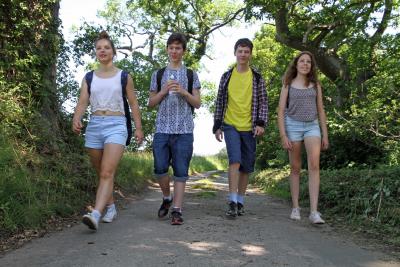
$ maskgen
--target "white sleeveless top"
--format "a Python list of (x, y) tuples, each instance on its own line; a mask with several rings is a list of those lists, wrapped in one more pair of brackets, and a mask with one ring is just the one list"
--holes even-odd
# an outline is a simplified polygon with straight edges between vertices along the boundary
[(124, 114), (124, 106), (122, 96), (122, 90), (121, 79), (122, 69), (113, 76), (109, 78), (104, 78), (98, 77), (94, 72), (91, 86), (91, 92), (89, 100), (90, 100), (91, 110), (92, 114), (98, 110), (106, 111), (106, 110), (114, 112), (120, 112)]

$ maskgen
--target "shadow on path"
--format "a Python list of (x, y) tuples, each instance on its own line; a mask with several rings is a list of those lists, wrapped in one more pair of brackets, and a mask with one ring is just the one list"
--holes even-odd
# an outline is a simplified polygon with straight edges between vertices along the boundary
[(181, 226), (171, 226), (168, 219), (160, 220), (156, 216), (161, 200), (161, 194), (158, 186), (150, 186), (148, 192), (140, 199), (133, 201), (122, 210), (120, 210), (118, 219), (110, 224), (101, 224), (97, 233), (91, 232), (85, 226), (80, 225), (37, 239), (14, 251), (6, 253), (0, 260), (0, 266), (186, 266), (325, 266), (360, 266), (367, 267), (400, 266), (400, 262), (389, 259), (386, 255), (361, 248), (350, 241), (337, 237), (334, 231), (327, 225), (316, 227), (309, 224), (306, 216), (299, 222), (293, 222), (288, 217), (290, 209), (286, 202), (264, 195), (255, 188), (250, 188), (245, 201), (246, 215), (233, 220), (226, 219), (224, 215), (228, 190), (226, 173), (209, 172), (192, 177), (188, 183), (185, 198), (184, 214), (185, 224)]

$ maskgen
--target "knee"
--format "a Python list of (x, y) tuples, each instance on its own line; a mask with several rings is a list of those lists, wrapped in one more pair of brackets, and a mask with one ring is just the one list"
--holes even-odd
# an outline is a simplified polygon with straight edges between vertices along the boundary
[(229, 164), (229, 168), (232, 170), (239, 171), (240, 165), (240, 163), (238, 162), (233, 163)]
[(301, 169), (301, 165), (299, 164), (292, 164), (291, 167), (291, 175), (298, 176), (300, 175)]
[(291, 176), (297, 176), (295, 177), (300, 176), (300, 169), (291, 169)]
[(114, 175), (114, 172), (110, 170), (101, 170), (100, 175), (100, 179), (104, 179), (108, 180), (109, 179), (113, 179)]
[(316, 172), (318, 172), (320, 170), (319, 165), (319, 164), (314, 162), (310, 162), (308, 166), (309, 171)]

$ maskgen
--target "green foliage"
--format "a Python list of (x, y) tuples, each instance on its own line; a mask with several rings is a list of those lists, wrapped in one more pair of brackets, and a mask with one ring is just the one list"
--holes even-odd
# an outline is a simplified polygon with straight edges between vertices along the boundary
[[(146, 136), (145, 149), (149, 151), (154, 129), (154, 123), (156, 115), (156, 109), (147, 108), (151, 75), (155, 70), (165, 65), (169, 61), (166, 52), (166, 41), (171, 32), (183, 32), (188, 40), (187, 51), (184, 58), (185, 65), (198, 71), (200, 59), (204, 56), (209, 45), (209, 35), (214, 31), (225, 25), (232, 25), (242, 14), (241, 6), (234, 1), (223, 0), (219, 1), (204, 0), (191, 2), (187, 1), (156, 1), (138, 0), (132, 1), (110, 0), (99, 14), (106, 22), (103, 26), (84, 23), (77, 29), (71, 48), (75, 62), (79, 64), (85, 64), (82, 60), (84, 55), (93, 55), (93, 43), (99, 32), (104, 29), (109, 32), (117, 48), (119, 55), (123, 55), (123, 59), (116, 61), (116, 65), (130, 72), (134, 79), (142, 114), (142, 123)], [(212, 90), (207, 90), (208, 94), (204, 97), (205, 103), (211, 105)], [(134, 143), (129, 148), (133, 151), (137, 149)], [(205, 86), (210, 88), (209, 84)]]
[(34, 128), (28, 123), (35, 114), (34, 111), (50, 104), (47, 100), (53, 91), (48, 81), (51, 64), (55, 61), (58, 49), (58, 37), (57, 32), (58, 22), (56, 17), (54, 17), (54, 11), (58, 6), (58, 1), (39, 1), (38, 0), (29, 2), (23, 1), (1, 1), (0, 6), (0, 56), (2, 59), (0, 62), (0, 85), (1, 89), (0, 102), (0, 120), (6, 128), (8, 132), (20, 135), (26, 134), (26, 129), (30, 129)]
[(288, 63), (294, 55), (295, 51), (282, 45), (275, 41), (275, 30), (273, 26), (269, 25), (264, 25), (256, 35), (254, 41), (253, 56), (252, 63), (262, 74), (266, 82), (268, 98), (269, 118), (265, 136), (257, 140), (257, 156), (256, 163), (257, 169), (262, 169), (267, 167), (280, 166), (285, 165), (287, 161), (286, 153), (283, 152), (280, 145), (280, 140), (277, 122), (277, 111), (282, 84), (281, 79)]
[[(385, 39), (385, 51), (392, 56), (387, 57), (382, 53), (378, 55), (378, 62), (375, 76), (366, 81), (360, 89), (354, 84), (349, 84), (348, 89), (353, 92), (350, 96), (351, 105), (338, 107), (333, 99), (338, 87), (328, 80), (325, 76), (321, 74), (321, 81), (323, 86), (324, 102), (328, 120), (328, 132), (331, 145), (329, 150), (321, 154), (321, 168), (326, 169), (342, 168), (348, 166), (361, 165), (376, 166), (382, 163), (392, 165), (398, 165), (400, 156), (399, 152), (400, 126), (399, 93), (397, 89), (400, 84), (400, 77), (396, 68), (400, 58), (400, 53), (397, 47), (399, 40), (388, 35)], [(263, 74), (267, 82), (267, 88), (269, 100), (269, 123), (264, 137), (258, 140), (257, 153), (257, 165), (258, 169), (283, 166), (287, 163), (287, 153), (281, 149), (277, 120), (277, 110), (281, 85), (281, 77), (284, 73), (286, 67), (297, 52), (278, 43), (275, 39), (276, 32), (274, 27), (267, 25), (262, 28), (254, 40), (253, 63)], [(354, 48), (351, 53), (359, 53)]]
[(142, 189), (144, 184), (153, 177), (153, 159), (151, 153), (145, 152), (128, 152), (130, 153), (125, 153), (119, 165), (116, 177), (116, 183), (117, 187), (124, 189), (124, 191), (128, 190), (132, 192), (138, 192)]
[(227, 169), (228, 166), (227, 155), (218, 154), (217, 155), (211, 156), (193, 156), (190, 166), (190, 172), (193, 173), (199, 173), (207, 171), (216, 170), (223, 170)]
[[(93, 190), (92, 173), (88, 171), (88, 162), (82, 156), (82, 144), (79, 139), (72, 135), (70, 128), (70, 118), (62, 113), (61, 104), (69, 92), (61, 87), (67, 87), (67, 79), (59, 79), (59, 91), (57, 91), (56, 74), (57, 55), (64, 45), (58, 28), (59, 24), (58, 15), (59, 1), (53, 0), (48, 1), (34, 0), (32, 1), (1, 1), (0, 6), (0, 84), (0, 119), (1, 123), (0, 134), (0, 226), (2, 237), (12, 232), (44, 225), (51, 216), (67, 216), (80, 208)], [(67, 67), (62, 62), (59, 66)]]
[[(15, 140), (7, 139), (3, 133), (0, 137), (0, 146), (5, 149), (0, 150), (0, 157), (1, 161), (0, 168), (0, 228), (3, 229), (5, 235), (12, 232), (28, 228), (36, 228), (44, 225), (50, 216), (62, 216), (66, 217), (79, 210), (91, 194), (95, 185), (93, 182), (93, 174), (88, 172), (83, 177), (82, 174), (88, 166), (88, 161), (80, 155), (54, 155), (50, 158), (45, 156), (39, 156), (31, 147), (21, 144), (15, 146)], [(77, 161), (80, 162), (78, 166)]]
[[(381, 167), (373, 169), (346, 168), (342, 169), (322, 171), (319, 204), (320, 209), (329, 220), (334, 220), (336, 217), (338, 222), (350, 225), (354, 229), (359, 229), (382, 239), (394, 245), (400, 245), (400, 210), (398, 204), (400, 197), (400, 181), (398, 178), (400, 174), (400, 167), (379, 166)], [(260, 186), (267, 192), (290, 200), (289, 182), (288, 180), (289, 172), (288, 167), (284, 169), (268, 169), (258, 173), (254, 179), (255, 183)], [(301, 172), (300, 200), (303, 207), (307, 207), (309, 204), (307, 172)]]

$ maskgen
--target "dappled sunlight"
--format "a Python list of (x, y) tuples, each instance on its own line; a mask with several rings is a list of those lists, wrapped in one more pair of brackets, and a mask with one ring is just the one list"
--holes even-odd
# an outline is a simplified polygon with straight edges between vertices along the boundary
[(181, 241), (176, 242), (178, 243), (185, 246), (190, 249), (196, 251), (208, 251), (212, 249), (220, 248), (224, 246), (224, 243), (218, 242), (193, 242), (189, 243)]
[(157, 250), (158, 252), (159, 248), (157, 247), (151, 246), (144, 244), (138, 244), (136, 245), (131, 245), (128, 247), (132, 249), (145, 250)]
[(270, 253), (263, 247), (255, 245), (250, 244), (246, 244), (241, 247), (242, 248), (242, 252), (246, 255), (251, 256), (262, 256)]
[(155, 202), (160, 202), (160, 198), (145, 198), (144, 201)]
[(364, 262), (361, 264), (365, 267), (383, 267), (394, 266), (392, 267), (398, 266), (397, 263), (396, 263), (392, 261), (385, 262), (379, 261), (371, 261), (369, 262)]

